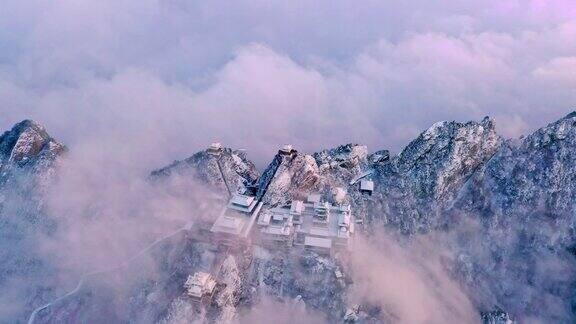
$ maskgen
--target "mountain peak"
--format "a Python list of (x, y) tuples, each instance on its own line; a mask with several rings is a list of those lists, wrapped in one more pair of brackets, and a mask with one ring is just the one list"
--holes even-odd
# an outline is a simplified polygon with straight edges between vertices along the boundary
[[(172, 176), (190, 178), (206, 182), (212, 185), (218, 190), (222, 191), (229, 190), (233, 192), (244, 192), (254, 182), (258, 179), (259, 174), (253, 162), (248, 159), (244, 150), (240, 150), (219, 146), (216, 148), (212, 147), (198, 152), (183, 160), (178, 160), (167, 166), (151, 172), (151, 177), (158, 180), (171, 178)], [(217, 150), (216, 155), (213, 150)]]
[(367, 147), (364, 145), (348, 143), (350, 144), (341, 145), (335, 148), (322, 150), (321, 152), (314, 153), (313, 156), (319, 166), (326, 165), (337, 165), (348, 168), (353, 167), (366, 160), (368, 153)]
[(537, 130), (524, 139), (524, 144), (536, 148), (544, 148), (560, 146), (565, 146), (571, 149), (576, 145), (576, 111), (574, 111), (556, 121), (549, 124), (548, 125)]
[(451, 160), (456, 156), (468, 155), (475, 156), (477, 151), (491, 152), (498, 148), (501, 142), (500, 136), (496, 133), (494, 122), (486, 116), (481, 122), (471, 121), (464, 123), (453, 121), (442, 121), (434, 124), (423, 132), (404, 149), (398, 156), (398, 160), (404, 167), (411, 168), (418, 162), (428, 159), (431, 163), (440, 161), (447, 158)]
[(11, 130), (5, 132), (0, 138), (0, 156), (3, 161), (14, 162), (20, 164), (24, 164), (44, 153), (55, 156), (63, 152), (65, 147), (50, 136), (42, 125), (32, 120), (26, 119), (14, 125)]
[(45, 128), (39, 123), (33, 120), (29, 119), (25, 119), (17, 123), (13, 126), (12, 130), (24, 130), (28, 128), (33, 128), (37, 130), (40, 130), (45, 132)]

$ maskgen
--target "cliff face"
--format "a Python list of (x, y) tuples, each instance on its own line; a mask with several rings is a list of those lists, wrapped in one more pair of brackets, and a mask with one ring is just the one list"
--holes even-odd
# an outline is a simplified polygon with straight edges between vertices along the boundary
[[(484, 167), (476, 173), (458, 201), (458, 207), (467, 210), (479, 211), (486, 217), (491, 218), (494, 224), (507, 222), (503, 217), (521, 217), (525, 221), (530, 221), (538, 215), (550, 220), (563, 221), (573, 218), (575, 205), (576, 151), (576, 114), (573, 113), (558, 121), (540, 129), (523, 139), (507, 141), (492, 159), (486, 163)], [(559, 229), (564, 232), (559, 239), (567, 237), (568, 233), (572, 228), (569, 223), (562, 223)]]
[(264, 174), (270, 174), (270, 179), (266, 181), (268, 184), (264, 198), (264, 202), (273, 205), (282, 204), (293, 199), (301, 199), (306, 196), (306, 192), (316, 191), (320, 180), (320, 176), (317, 164), (311, 155), (303, 154), (297, 152), (290, 156), (282, 156), (278, 155), (267, 169)]
[[(481, 123), (473, 122), (464, 123), (450, 122), (436, 123), (408, 145), (399, 155), (391, 159), (390, 163), (375, 166), (375, 198), (381, 202), (387, 224), (397, 227), (405, 234), (413, 234), (419, 232), (426, 232), (445, 225), (449, 220), (444, 217), (443, 210), (449, 206), (463, 185), (477, 169), (490, 159), (501, 146), (502, 140), (496, 133), (494, 123), (486, 117)], [(377, 214), (372, 217), (378, 219)]]
[(574, 247), (576, 243), (575, 231), (576, 211), (575, 206), (576, 189), (574, 183), (576, 175), (576, 114), (572, 113), (558, 121), (540, 129), (525, 138), (505, 142), (495, 155), (476, 172), (460, 193), (451, 212), (455, 215), (462, 214), (470, 215), (480, 224), (478, 236), (463, 240), (458, 249), (460, 253), (456, 266), (459, 272), (476, 294), (471, 296), (489, 296), (505, 309), (514, 313), (530, 313), (543, 318), (547, 321), (573, 321), (574, 315), (571, 305), (575, 302), (573, 288), (575, 280)]

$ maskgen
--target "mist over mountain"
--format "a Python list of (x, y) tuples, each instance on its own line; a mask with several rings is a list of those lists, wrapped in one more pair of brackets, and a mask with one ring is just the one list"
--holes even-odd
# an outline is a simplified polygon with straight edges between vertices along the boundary
[[(522, 322), (572, 322), (576, 317), (573, 306), (575, 299), (575, 217), (576, 113), (571, 113), (527, 136), (508, 140), (497, 134), (493, 120), (486, 118), (478, 122), (439, 122), (426, 129), (395, 156), (384, 149), (372, 153), (362, 144), (347, 144), (310, 154), (294, 150), (288, 158), (278, 153), (267, 168), (259, 171), (244, 150), (223, 148), (217, 160), (208, 149), (154, 171), (140, 180), (123, 183), (114, 178), (98, 183), (84, 169), (72, 164), (87, 163), (50, 136), (40, 124), (26, 119), (0, 137), (2, 159), (1, 206), (2, 233), (0, 321), (47, 323), (72, 322), (128, 322), (151, 323), (214, 322), (292, 322), (295, 313), (304, 323), (345, 322), (439, 323), (450, 321), (495, 323)], [(223, 249), (206, 230), (215, 222), (230, 193), (255, 194), (267, 208), (274, 208), (315, 193), (337, 200), (335, 190), (345, 192), (343, 204), (348, 204), (359, 222), (352, 251), (332, 257), (310, 250), (275, 248), (255, 242), (243, 249)], [(187, 297), (184, 284), (188, 276), (199, 271), (210, 271), (212, 264), (218, 264), (217, 287), (209, 303), (198, 305)], [(375, 188), (370, 196), (359, 191), (359, 180), (369, 178)], [(267, 188), (259, 195), (258, 188)]]
[(2, 0), (0, 10), (0, 323), (341, 323), (575, 323), (574, 132), (576, 89), (576, 3), (572, 0), (435, 0), (372, 1), (134, 0)]

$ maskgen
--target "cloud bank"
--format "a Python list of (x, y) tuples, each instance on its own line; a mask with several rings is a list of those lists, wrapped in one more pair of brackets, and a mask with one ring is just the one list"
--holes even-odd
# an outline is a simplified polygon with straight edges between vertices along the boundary
[(75, 1), (35, 2), (7, 1), (0, 10), (0, 88), (1, 124), (3, 128), (29, 116), (46, 124), (49, 130), (71, 146), (91, 145), (105, 136), (124, 143), (123, 147), (109, 148), (111, 157), (120, 151), (140, 157), (151, 146), (162, 148), (142, 161), (143, 169), (186, 156), (215, 139), (232, 146), (246, 147), (261, 166), (281, 143), (290, 142), (306, 151), (350, 141), (366, 143), (373, 149), (388, 148), (397, 150), (422, 129), (438, 120), (469, 120), (494, 115), (504, 136), (518, 136), (543, 123), (558, 118), (574, 106), (576, 61), (576, 6), (569, 1), (442, 1), (432, 4), (424, 1), (340, 2), (237, 2), (151, 1)]
[(358, 304), (374, 306), (381, 311), (379, 320), (400, 323), (440, 323), (453, 322), (472, 323), (479, 322), (479, 315), (472, 303), (453, 278), (446, 272), (444, 262), (451, 257), (442, 240), (429, 236), (420, 237), (404, 246), (399, 244), (397, 239), (384, 234), (372, 239), (360, 238), (355, 246), (355, 253), (351, 255), (351, 270), (353, 282), (349, 294), (350, 301)]

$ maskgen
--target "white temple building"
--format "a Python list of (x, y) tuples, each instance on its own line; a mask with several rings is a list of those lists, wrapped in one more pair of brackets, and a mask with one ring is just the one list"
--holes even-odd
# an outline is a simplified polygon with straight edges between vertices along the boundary
[(280, 148), (278, 153), (281, 155), (288, 155), (288, 156), (293, 154), (297, 152), (296, 151), (291, 144), (287, 144)]
[(216, 286), (216, 282), (210, 273), (203, 272), (197, 272), (188, 277), (184, 285), (187, 294), (193, 301), (198, 303), (209, 300), (212, 296), (214, 292)]
[(364, 194), (368, 195), (372, 195), (374, 188), (374, 183), (372, 180), (364, 179), (360, 181), (360, 188), (359, 188), (361, 193)]
[[(336, 187), (331, 190), (331, 199), (326, 199), (319, 193), (310, 193), (305, 200), (292, 200), (283, 205), (264, 205), (261, 194), (256, 196), (236, 193), (232, 194), (228, 203), (211, 227), (210, 232), (215, 243), (223, 244), (229, 247), (241, 247), (252, 242), (252, 236), (264, 246), (279, 248), (288, 248), (296, 246), (328, 254), (349, 249), (354, 235), (355, 219), (347, 202), (347, 192), (341, 187)], [(290, 157), (297, 152), (290, 144), (279, 149), (279, 155)], [(360, 189), (371, 193), (374, 186), (372, 181), (361, 180)], [(208, 150), (212, 155), (216, 155), (223, 150), (219, 143), (213, 143)], [(265, 195), (267, 183), (258, 189)]]
[(290, 208), (284, 207), (278, 207), (264, 210), (260, 215), (257, 223), (260, 230), (260, 235), (259, 235), (261, 242), (265, 245), (280, 247), (282, 246), (287, 247), (292, 246), (294, 229), (293, 225), (294, 217)]
[(270, 246), (301, 246), (322, 253), (330, 254), (340, 250), (348, 250), (354, 231), (354, 222), (350, 206), (346, 204), (333, 205), (321, 200), (321, 196), (317, 194), (310, 194), (306, 202), (295, 199), (287, 205), (263, 210), (260, 214), (257, 224), (259, 229), (259, 237), (262, 244)]
[(216, 156), (220, 156), (223, 150), (222, 144), (218, 142), (214, 142), (209, 146), (207, 150), (208, 154)]
[(231, 245), (235, 243), (249, 241), (252, 229), (255, 223), (263, 203), (257, 201), (255, 197), (246, 195), (234, 194), (226, 207), (214, 223), (210, 231), (214, 234), (215, 240), (220, 243)]

